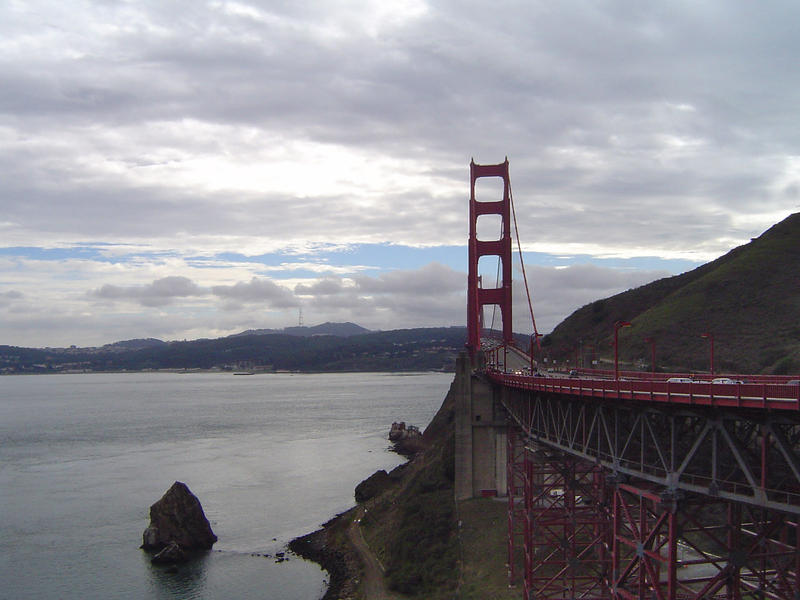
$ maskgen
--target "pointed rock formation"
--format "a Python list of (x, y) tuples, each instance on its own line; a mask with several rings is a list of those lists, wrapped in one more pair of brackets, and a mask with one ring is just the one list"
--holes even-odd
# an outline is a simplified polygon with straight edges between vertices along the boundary
[(150, 524), (144, 532), (142, 549), (158, 553), (169, 547), (170, 551), (159, 558), (157, 562), (179, 562), (188, 558), (187, 553), (200, 550), (209, 550), (218, 538), (213, 532), (199, 501), (184, 483), (176, 481), (162, 497), (150, 507)]

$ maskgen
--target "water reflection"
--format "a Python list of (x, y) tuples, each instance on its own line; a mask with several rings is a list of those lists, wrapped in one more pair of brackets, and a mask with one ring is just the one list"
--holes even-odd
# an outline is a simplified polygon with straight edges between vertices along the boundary
[(274, 554), (251, 553), (222, 550), (213, 550), (185, 563), (171, 567), (150, 564), (150, 555), (143, 554), (149, 576), (149, 597), (165, 600), (207, 600), (252, 599), (268, 597), (272, 600), (312, 600), (323, 597), (327, 586), (325, 574), (317, 564), (306, 561), (288, 552), (284, 561), (277, 560)]
[[(207, 586), (207, 565), (210, 553), (206, 552), (198, 555), (187, 562), (175, 565), (159, 565), (149, 564), (150, 588), (154, 593), (154, 597), (166, 599), (196, 599), (208, 597), (205, 594)], [(151, 558), (149, 554), (143, 553), (145, 559), (149, 563)]]

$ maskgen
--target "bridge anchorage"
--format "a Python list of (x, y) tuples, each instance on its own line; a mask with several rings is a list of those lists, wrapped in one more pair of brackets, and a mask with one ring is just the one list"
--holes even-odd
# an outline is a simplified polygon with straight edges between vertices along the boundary
[[(504, 496), (508, 506), (508, 564), (510, 584), (520, 588), (524, 599), (620, 599), (624, 600), (745, 599), (800, 600), (800, 387), (749, 375), (749, 384), (673, 383), (645, 374), (624, 373), (625, 378), (595, 371), (575, 377), (554, 373), (543, 376), (522, 369), (532, 363), (530, 352), (516, 348), (511, 330), (510, 217), (512, 210), (507, 160), (499, 165), (471, 165), (467, 351), (458, 360), (456, 382), (456, 500), (482, 496)], [(502, 263), (502, 283), (484, 290), (476, 267), (480, 256), (497, 255)], [(501, 340), (482, 340), (484, 306), (499, 305), (504, 326)], [(482, 176), (503, 179), (503, 198), (492, 202), (477, 202), (474, 182)], [(499, 240), (481, 241), (476, 237), (476, 220), (483, 214), (501, 214), (502, 234)]]

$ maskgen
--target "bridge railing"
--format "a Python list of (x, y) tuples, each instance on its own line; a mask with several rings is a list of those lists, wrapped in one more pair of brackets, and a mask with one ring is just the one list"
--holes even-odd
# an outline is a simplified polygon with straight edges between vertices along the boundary
[[(620, 377), (630, 379), (657, 380), (665, 380), (672, 377), (686, 377), (698, 381), (711, 381), (716, 378), (723, 377), (748, 383), (762, 383), (787, 384), (791, 381), (800, 381), (800, 375), (773, 375), (720, 373), (714, 374), (704, 373), (668, 372), (632, 371), (620, 370)], [(614, 378), (614, 370), (579, 368), (577, 372), (588, 377), (603, 378)]]
[(709, 381), (697, 381), (689, 383), (670, 382), (657, 380), (640, 380), (585, 378), (575, 378), (560, 376), (543, 376), (509, 373), (488, 369), (487, 376), (493, 381), (502, 385), (519, 389), (602, 399), (617, 399), (657, 404), (679, 404), (701, 406), (791, 411), (800, 412), (800, 386), (780, 383), (713, 383)]

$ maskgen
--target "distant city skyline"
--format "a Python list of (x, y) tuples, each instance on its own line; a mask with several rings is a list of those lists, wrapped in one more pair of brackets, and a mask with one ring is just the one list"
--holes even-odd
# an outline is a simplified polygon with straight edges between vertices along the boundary
[[(539, 330), (545, 333), (586, 302), (694, 268), (746, 242), (800, 208), (800, 142), (797, 121), (800, 5), (793, 2), (734, 3), (518, 2), (486, 4), (442, 1), (276, 3), (271, 1), (126, 3), (30, 1), (0, 5), (0, 306), (0, 344), (34, 347), (96, 346), (131, 338), (188, 339), (218, 337), (249, 329), (295, 327), (301, 306), (304, 324), (350, 321), (371, 329), (465, 325), (466, 255), (470, 160), (489, 165), (508, 157), (518, 221)], [(528, 333), (525, 303), (519, 303), (513, 328)], [(481, 193), (498, 193), (489, 182)]]

